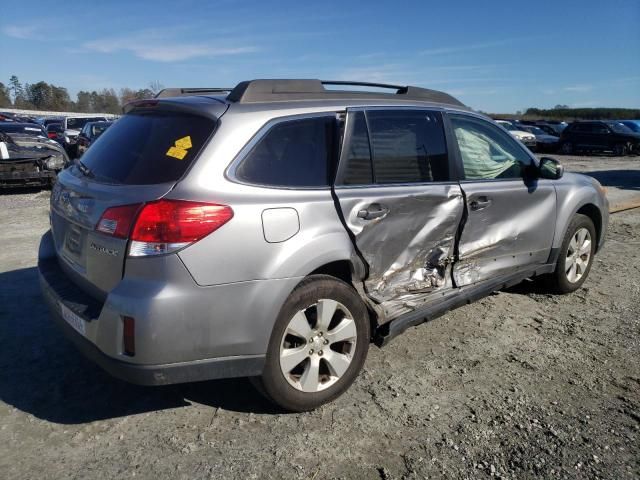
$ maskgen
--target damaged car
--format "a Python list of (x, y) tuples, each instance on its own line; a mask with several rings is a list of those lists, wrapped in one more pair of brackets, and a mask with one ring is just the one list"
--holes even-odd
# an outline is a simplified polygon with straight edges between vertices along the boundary
[(154, 99), (127, 104), (124, 116), (107, 129), (78, 162), (61, 173), (51, 195), (51, 229), (41, 239), (38, 264), (41, 286), (54, 320), (84, 354), (115, 376), (137, 384), (157, 385), (241, 376), (250, 377), (258, 390), (284, 409), (298, 411), (313, 409), (340, 396), (352, 384), (364, 364), (371, 343), (382, 346), (407, 329), (526, 279), (540, 279), (553, 293), (571, 293), (582, 286), (603, 243), (608, 222), (608, 203), (602, 185), (588, 176), (568, 172), (552, 157), (539, 159), (503, 128), (444, 92), (409, 86), (311, 80), (252, 80), (230, 89), (166, 89)]
[(48, 138), (42, 127), (38, 124), (26, 123), (5, 123), (0, 125), (0, 187), (35, 186), (50, 186), (54, 183), (58, 173), (69, 164), (69, 159), (63, 147), (56, 142)]

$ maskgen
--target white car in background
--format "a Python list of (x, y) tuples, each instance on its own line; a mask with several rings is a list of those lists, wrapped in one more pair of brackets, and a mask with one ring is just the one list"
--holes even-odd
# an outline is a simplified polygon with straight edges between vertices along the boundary
[(511, 135), (528, 147), (532, 148), (536, 148), (536, 137), (532, 133), (518, 129), (514, 124), (509, 121), (505, 120), (495, 120), (499, 125), (508, 130)]

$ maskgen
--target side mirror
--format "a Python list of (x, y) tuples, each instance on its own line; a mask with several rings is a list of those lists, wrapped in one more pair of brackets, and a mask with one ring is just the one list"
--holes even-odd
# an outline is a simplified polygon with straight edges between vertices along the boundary
[(538, 169), (540, 178), (553, 179), (559, 179), (563, 176), (564, 172), (564, 168), (562, 164), (557, 160), (553, 158), (549, 157), (542, 157), (540, 161)]

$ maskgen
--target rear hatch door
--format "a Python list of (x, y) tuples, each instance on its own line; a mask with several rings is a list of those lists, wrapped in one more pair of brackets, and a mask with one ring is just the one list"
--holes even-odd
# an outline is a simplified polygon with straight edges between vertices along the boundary
[(103, 299), (122, 278), (129, 240), (97, 231), (96, 227), (105, 211), (113, 206), (140, 205), (163, 197), (186, 172), (214, 131), (217, 120), (214, 115), (204, 116), (178, 110), (170, 105), (166, 109), (159, 105), (152, 108), (135, 109), (119, 120), (99, 137), (78, 163), (60, 174), (51, 198), (51, 225), (58, 258), (63, 268), (75, 283), (97, 298)]

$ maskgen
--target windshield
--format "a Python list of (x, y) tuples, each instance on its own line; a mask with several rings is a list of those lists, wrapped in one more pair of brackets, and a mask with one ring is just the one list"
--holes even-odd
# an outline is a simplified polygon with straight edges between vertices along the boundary
[(614, 132), (619, 133), (633, 133), (633, 131), (625, 125), (621, 123), (610, 123), (609, 126)]
[(92, 134), (95, 138), (99, 136), (112, 124), (108, 123), (98, 123), (92, 126)]
[(114, 184), (155, 184), (178, 181), (185, 172), (215, 129), (216, 121), (209, 118), (178, 112), (159, 111), (144, 111), (127, 114), (104, 131), (82, 157), (82, 161), (95, 177), (96, 181)]
[(86, 117), (88, 118), (67, 118), (67, 129), (75, 129), (79, 130), (83, 128), (87, 122), (105, 121), (106, 119), (103, 117), (96, 117), (92, 118)]
[(632, 121), (624, 121), (626, 122), (621, 122), (621, 123), (634, 132), (639, 133), (640, 133), (640, 124), (637, 123)]
[(545, 135), (545, 132), (541, 129), (537, 127), (528, 127), (527, 130), (528, 131), (536, 135)]
[(515, 131), (516, 129), (511, 123), (503, 121), (499, 121), (496, 123), (498, 123), (506, 129), (510, 131)]

